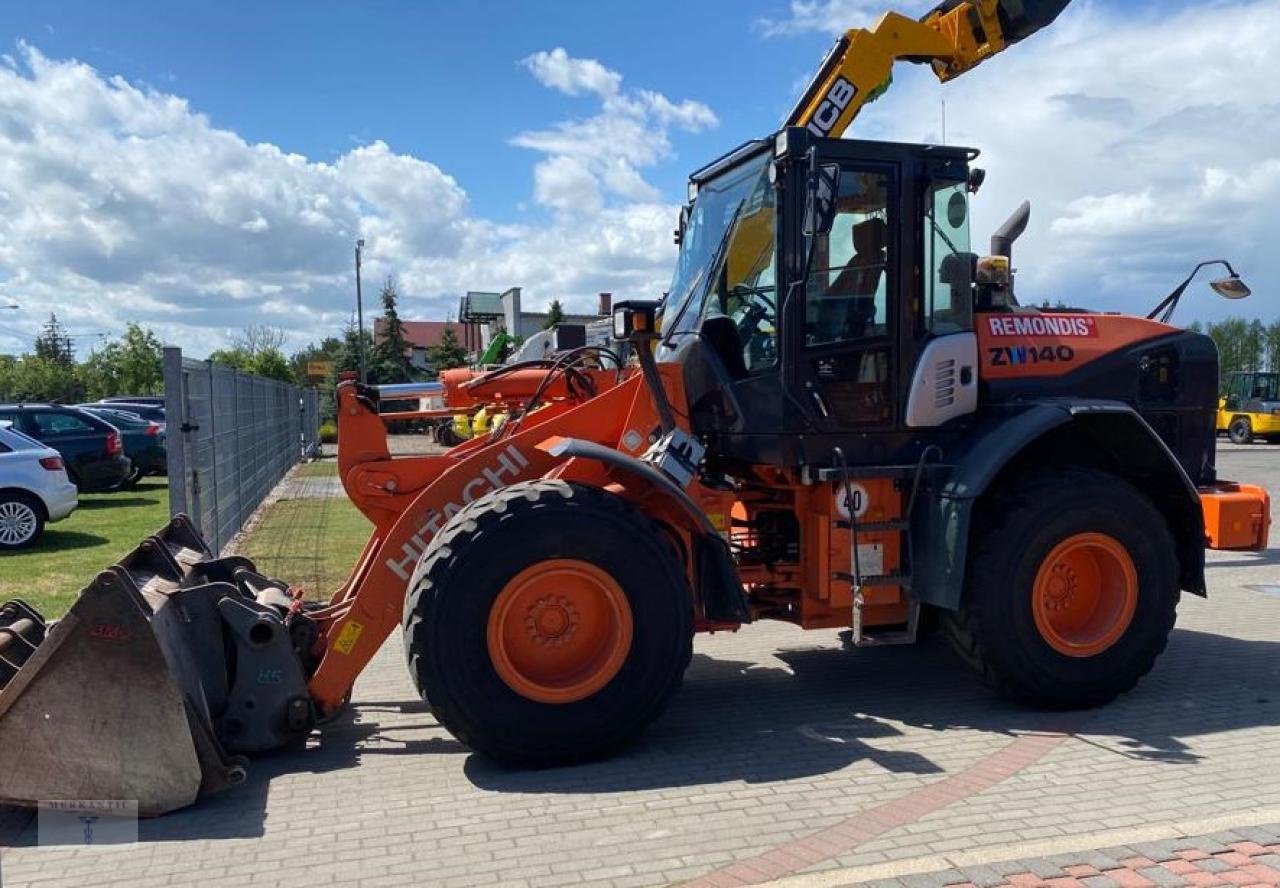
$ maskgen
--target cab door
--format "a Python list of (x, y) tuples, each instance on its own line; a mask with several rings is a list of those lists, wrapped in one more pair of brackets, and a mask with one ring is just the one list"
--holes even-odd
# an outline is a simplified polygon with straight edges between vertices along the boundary
[[(829, 232), (808, 237), (793, 229), (799, 262), (791, 271), (787, 305), (789, 390), (805, 408), (813, 425), (823, 432), (844, 434), (934, 428), (977, 410), (978, 348), (973, 328), (972, 254), (969, 239), (967, 154), (961, 149), (917, 149), (868, 143), (822, 141), (815, 165), (839, 167), (839, 179)], [(791, 211), (796, 219), (806, 216), (798, 196)]]
[(798, 397), (814, 422), (823, 431), (888, 430), (897, 424), (895, 341), (899, 333), (900, 255), (903, 248), (900, 226), (899, 166), (895, 163), (836, 158), (840, 172), (833, 218), (828, 233), (813, 236), (810, 262), (787, 304), (789, 339), (793, 352), (791, 363)]

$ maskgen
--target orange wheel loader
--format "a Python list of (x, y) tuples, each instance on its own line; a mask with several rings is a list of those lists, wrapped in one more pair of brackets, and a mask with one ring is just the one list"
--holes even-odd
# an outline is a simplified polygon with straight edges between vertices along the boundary
[[(161, 814), (244, 779), (246, 755), (296, 742), (344, 708), (360, 671), (399, 628), (411, 676), (441, 724), (470, 747), (504, 764), (541, 766), (599, 756), (622, 745), (662, 712), (689, 663), (694, 635), (768, 619), (845, 632), (851, 645), (909, 644), (935, 627), (997, 692), (1036, 707), (1095, 707), (1136, 685), (1165, 647), (1181, 591), (1205, 595), (1204, 548), (1265, 548), (1270, 514), (1264, 490), (1219, 479), (1214, 470), (1217, 352), (1209, 338), (1151, 319), (1020, 306), (1009, 258), (1029, 212), (1025, 206), (993, 237), (989, 257), (970, 251), (969, 201), (983, 179), (972, 149), (838, 139), (860, 108), (883, 90), (895, 59), (930, 63), (945, 81), (1050, 23), (1066, 0), (950, 0), (918, 21), (893, 14), (840, 40), (780, 132), (745, 144), (693, 174), (678, 228), (678, 268), (664, 302), (621, 302), (613, 312), (615, 348), (586, 347), (492, 371), (443, 373), (444, 414), (506, 414), (506, 421), (437, 455), (390, 456), (385, 421), (433, 414), (379, 414), (379, 389), (346, 381), (337, 387), (340, 480), (374, 530), (347, 583), (326, 603), (316, 603), (240, 558), (215, 558), (183, 516), (92, 581), (65, 617), (51, 624), (18, 600), (0, 611), (0, 799), (22, 803), (61, 798), (136, 798), (143, 814)], [(1228, 296), (1245, 290), (1235, 276), (1217, 285)]]

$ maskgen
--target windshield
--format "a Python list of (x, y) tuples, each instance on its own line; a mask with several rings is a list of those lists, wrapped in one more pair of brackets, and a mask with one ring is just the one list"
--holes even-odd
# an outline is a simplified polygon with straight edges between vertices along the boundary
[[(684, 231), (679, 257), (664, 313), (663, 325), (668, 344), (673, 333), (695, 330), (703, 313), (702, 304), (723, 270), (726, 243), (740, 218), (760, 215), (751, 204), (772, 203), (772, 189), (767, 180), (768, 153), (763, 154), (701, 186)], [(771, 241), (772, 227), (771, 220), (768, 229)]]
[(1272, 373), (1257, 373), (1253, 380), (1253, 389), (1249, 396), (1268, 401), (1280, 400), (1280, 374)]

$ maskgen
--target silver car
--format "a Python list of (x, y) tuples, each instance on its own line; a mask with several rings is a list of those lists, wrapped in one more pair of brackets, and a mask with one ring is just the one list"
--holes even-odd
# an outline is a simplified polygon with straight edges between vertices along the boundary
[(76, 486), (69, 480), (60, 453), (0, 421), (0, 552), (30, 547), (39, 539), (47, 522), (56, 522), (68, 516), (78, 505)]

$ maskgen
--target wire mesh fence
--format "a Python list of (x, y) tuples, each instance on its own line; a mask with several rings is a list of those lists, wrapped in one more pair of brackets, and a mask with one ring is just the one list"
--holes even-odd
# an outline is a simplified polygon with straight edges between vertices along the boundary
[(319, 446), (319, 396), (315, 388), (304, 388), (203, 361), (183, 357), (178, 347), (164, 348), (164, 376), (169, 448), (170, 514), (186, 513), (192, 518), (213, 551), (221, 552), (285, 473), (305, 454), (313, 453)]

